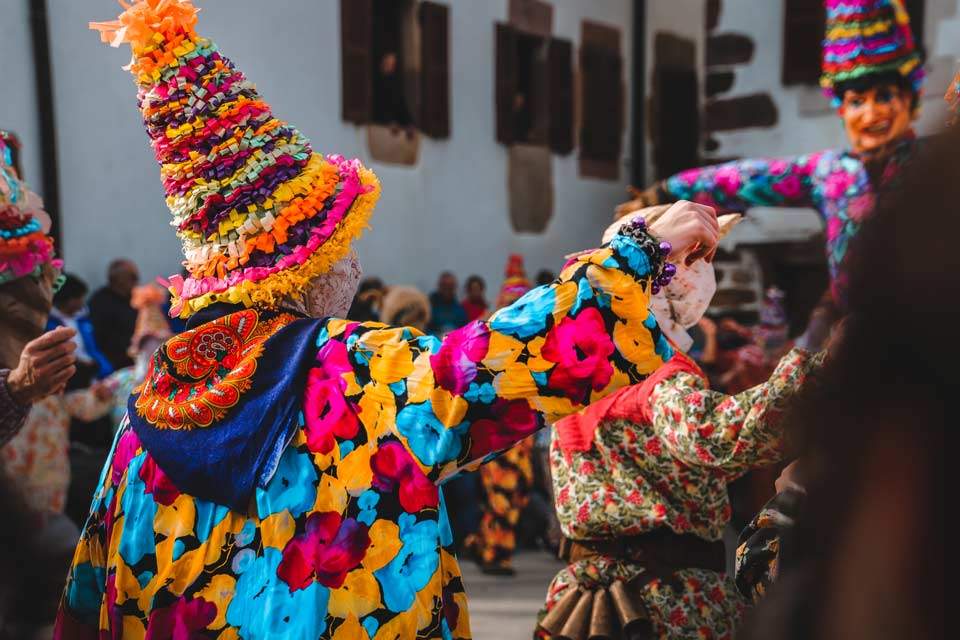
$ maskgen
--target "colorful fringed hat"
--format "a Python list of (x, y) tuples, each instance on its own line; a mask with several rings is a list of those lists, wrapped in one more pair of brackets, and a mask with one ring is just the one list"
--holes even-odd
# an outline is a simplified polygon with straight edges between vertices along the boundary
[(518, 254), (513, 254), (509, 256), (505, 272), (505, 278), (497, 298), (496, 307), (499, 309), (510, 305), (528, 292), (531, 288), (531, 284), (527, 277), (523, 257)]
[(27, 276), (38, 277), (46, 265), (58, 270), (62, 263), (54, 257), (54, 241), (45, 233), (40, 217), (45, 215), (42, 211), (42, 201), (21, 181), (13, 164), (12, 150), (6, 141), (0, 136), (0, 285)]
[(288, 296), (296, 298), (311, 279), (323, 273), (348, 253), (352, 242), (366, 227), (381, 190), (376, 176), (357, 161), (314, 153), (309, 142), (298, 130), (275, 117), (254, 86), (212, 42), (196, 34), (197, 10), (190, 0), (139, 0), (129, 5), (120, 0), (125, 9), (117, 21), (89, 25), (114, 47), (129, 42), (133, 55), (129, 69), (137, 79), (139, 107), (160, 168), (168, 206), (183, 247), (188, 278), (171, 277), (172, 315), (186, 317), (215, 302), (273, 306)]
[(894, 72), (909, 80), (915, 91), (919, 96), (924, 75), (922, 56), (915, 43), (908, 14), (900, 0), (826, 0), (826, 32), (823, 47), (823, 71), (820, 82), (824, 92), (836, 108), (840, 106), (843, 98), (835, 92), (836, 85), (873, 74)]

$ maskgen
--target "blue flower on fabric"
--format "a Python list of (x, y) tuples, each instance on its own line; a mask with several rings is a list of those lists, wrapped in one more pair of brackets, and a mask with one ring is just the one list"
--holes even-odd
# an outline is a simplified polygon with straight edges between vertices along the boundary
[(469, 402), (473, 403), (492, 404), (496, 398), (496, 391), (494, 387), (491, 383), (487, 382), (478, 385), (474, 381), (464, 394), (464, 398)]
[(577, 297), (571, 309), (570, 315), (578, 315), (582, 305), (594, 297), (594, 291), (588, 279), (584, 278), (579, 280)]
[(380, 625), (378, 620), (373, 616), (367, 616), (362, 620), (361, 625), (366, 631), (369, 638), (374, 638), (378, 630)]
[(381, 586), (385, 606), (390, 610), (396, 612), (406, 611), (413, 605), (417, 593), (426, 586), (439, 567), (439, 555), (438, 551), (439, 535), (437, 521), (428, 520), (417, 523), (414, 514), (402, 514), (398, 520), (401, 541), (403, 545), (395, 558), (383, 568), (373, 573)]
[(451, 428), (446, 427), (437, 417), (433, 411), (432, 404), (428, 402), (408, 405), (398, 413), (396, 423), (401, 434), (406, 437), (410, 448), (422, 463), (430, 466), (447, 462), (456, 459), (461, 452), (463, 435), (470, 426), (465, 422)]
[(610, 247), (620, 256), (625, 260), (630, 271), (637, 276), (648, 276), (652, 271), (652, 269), (649, 258), (636, 242), (622, 235), (616, 235), (610, 243)]
[(282, 556), (278, 549), (266, 548), (262, 556), (244, 564), (240, 569), (235, 594), (226, 612), (227, 624), (238, 628), (238, 635), (246, 640), (314, 640), (322, 635), (326, 629), (326, 620), (329, 597), (329, 589), (315, 582), (303, 589), (291, 592), (288, 586), (278, 578), (277, 572)]
[(281, 456), (276, 472), (266, 488), (256, 490), (256, 501), (259, 515), (262, 519), (287, 509), (294, 518), (298, 517), (311, 508), (316, 500), (315, 489), (318, 479), (316, 469), (310, 456), (290, 447)]
[(530, 291), (510, 306), (496, 313), (490, 321), (491, 328), (495, 331), (516, 337), (520, 339), (527, 339), (543, 331), (556, 305), (556, 296), (555, 289), (548, 287), (537, 287)]
[(127, 477), (127, 485), (121, 502), (124, 515), (124, 530), (119, 545), (119, 553), (128, 566), (133, 566), (140, 562), (146, 554), (155, 554), (155, 538), (153, 526), (157, 508), (152, 495), (147, 493), (145, 484), (140, 475), (140, 471), (146, 458), (147, 453), (142, 453), (129, 462)]
[(377, 512), (376, 507), (380, 499), (380, 494), (373, 490), (369, 489), (361, 494), (357, 502), (360, 512), (357, 517), (357, 521), (367, 525), (369, 528), (377, 518)]
[(441, 547), (447, 547), (453, 544), (454, 540), (453, 534), (444, 498), (444, 491), (439, 492), (440, 498), (439, 505), (438, 524)]
[(70, 580), (67, 586), (65, 596), (66, 603), (70, 610), (82, 620), (87, 623), (95, 624), (98, 618), (106, 576), (104, 568), (98, 568), (89, 563), (83, 563), (75, 566), (72, 571)]
[(225, 506), (215, 504), (206, 500), (195, 499), (195, 533), (199, 543), (202, 544), (206, 542), (210, 535), (214, 527), (220, 524), (229, 512), (229, 508)]

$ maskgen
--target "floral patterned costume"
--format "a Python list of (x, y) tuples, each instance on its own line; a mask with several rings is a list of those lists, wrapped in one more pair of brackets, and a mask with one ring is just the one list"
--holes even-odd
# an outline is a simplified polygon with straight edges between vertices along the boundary
[[(464, 467), (484, 461), (545, 425), (653, 372), (673, 354), (647, 310), (652, 263), (634, 241), (619, 235), (609, 246), (573, 259), (553, 285), (536, 289), (485, 322), (474, 322), (441, 341), (412, 330), (338, 320), (319, 321), (251, 309), (216, 316), (171, 339), (156, 355), (141, 392), (131, 398), (127, 421), (115, 440), (70, 570), (55, 638), (155, 637), (371, 640), (470, 638), (466, 599), (438, 483)], [(305, 363), (305, 380), (276, 395), (283, 365)], [(252, 476), (251, 495), (235, 489)], [(276, 449), (276, 460), (257, 457)], [(262, 438), (283, 425), (273, 441)], [(198, 493), (222, 496), (216, 502)], [(254, 431), (244, 423), (259, 420)]]
[(113, 399), (99, 400), (90, 388), (46, 397), (32, 405), (23, 429), (0, 450), (0, 467), (20, 491), (28, 505), (39, 512), (64, 513), (70, 478), (69, 437), (71, 418), (89, 422), (107, 415), (113, 406)]
[(754, 206), (812, 207), (818, 211), (826, 226), (826, 250), (831, 279), (831, 293), (838, 304), (844, 305), (847, 282), (845, 267), (848, 246), (863, 222), (873, 211), (876, 194), (891, 185), (912, 153), (916, 143), (914, 136), (910, 135), (897, 143), (886, 160), (877, 167), (849, 151), (830, 150), (783, 159), (749, 159), (684, 171), (667, 179), (662, 186), (670, 200), (686, 199), (716, 207), (719, 211), (741, 211)]
[(522, 441), (482, 467), (479, 472), (486, 499), (477, 533), (468, 537), (466, 543), (483, 566), (510, 568), (516, 547), (516, 526), (523, 510), (527, 505), (534, 478), (533, 463), (533, 436)]
[[(718, 542), (731, 515), (726, 485), (753, 467), (774, 463), (779, 459), (780, 434), (775, 417), (819, 360), (803, 351), (795, 350), (785, 356), (768, 382), (732, 397), (709, 390), (706, 378), (683, 356), (676, 356), (644, 384), (621, 390), (579, 416), (568, 418), (556, 425), (551, 454), (557, 509), (564, 535), (575, 541), (620, 539), (665, 530)], [(692, 567), (657, 577), (643, 587), (637, 596), (657, 638), (731, 638), (746, 603), (726, 574)], [(573, 562), (559, 573), (549, 587), (543, 619), (573, 588), (594, 589), (608, 587), (616, 581), (630, 582), (648, 570), (644, 563), (627, 558), (601, 556)]]

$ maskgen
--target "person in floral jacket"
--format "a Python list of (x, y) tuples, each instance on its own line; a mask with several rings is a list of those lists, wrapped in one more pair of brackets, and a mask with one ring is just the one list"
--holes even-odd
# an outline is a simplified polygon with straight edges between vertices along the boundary
[(197, 10), (189, 0), (141, 0), (128, 5), (118, 21), (96, 25), (107, 42), (131, 44), (140, 105), (184, 250), (189, 276), (171, 278), (172, 312), (188, 319), (187, 330), (168, 339), (154, 355), (143, 385), (132, 396), (100, 481), (70, 569), (54, 635), (58, 638), (139, 637), (372, 640), (470, 638), (467, 603), (438, 484), (467, 466), (480, 464), (544, 426), (654, 372), (673, 353), (647, 309), (649, 292), (667, 271), (665, 257), (708, 254), (716, 248), (718, 225), (712, 208), (684, 202), (648, 228), (636, 224), (599, 249), (571, 258), (556, 283), (532, 291), (487, 321), (472, 323), (440, 340), (413, 329), (344, 320), (362, 274), (351, 245), (371, 216), (381, 189), (375, 176), (358, 162), (315, 153), (300, 132), (275, 117), (252, 83), (207, 39), (196, 34)]
[(912, 124), (917, 114), (924, 71), (921, 55), (914, 42), (908, 16), (900, 0), (825, 0), (827, 20), (822, 86), (843, 121), (849, 147), (808, 153), (786, 158), (752, 158), (683, 171), (636, 194), (636, 199), (618, 207), (618, 215), (664, 202), (686, 199), (707, 204), (721, 211), (743, 211), (753, 206), (814, 208), (826, 225), (826, 253), (829, 270), (833, 317), (845, 307), (847, 281), (846, 266), (849, 244), (873, 210), (877, 194), (891, 187), (917, 144)]
[[(747, 603), (726, 573), (722, 533), (732, 515), (726, 485), (751, 469), (779, 462), (781, 438), (778, 414), (819, 364), (819, 358), (797, 348), (783, 358), (767, 382), (734, 396), (711, 391), (706, 375), (680, 351), (642, 383), (621, 390), (555, 425), (551, 456), (556, 508), (565, 540), (561, 553), (569, 564), (556, 575), (549, 588), (546, 605), (539, 617), (539, 638), (731, 638)], [(698, 283), (710, 288), (714, 278), (686, 278), (682, 267), (675, 280), (683, 287)], [(698, 311), (687, 309), (685, 326), (694, 325), (710, 300), (705, 298)]]

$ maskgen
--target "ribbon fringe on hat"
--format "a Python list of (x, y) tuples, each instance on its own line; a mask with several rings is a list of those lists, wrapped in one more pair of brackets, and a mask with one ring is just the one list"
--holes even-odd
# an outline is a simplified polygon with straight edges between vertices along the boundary
[(273, 116), (270, 105), (261, 98), (256, 88), (210, 40), (196, 35), (197, 9), (190, 0), (140, 0), (131, 4), (120, 1), (125, 10), (116, 21), (89, 24), (111, 46), (130, 44), (133, 56), (128, 68), (138, 83), (138, 103), (159, 165), (173, 224), (182, 244), (189, 277), (171, 276), (172, 314), (186, 317), (215, 302), (272, 307), (286, 297), (298, 297), (308, 281), (327, 271), (349, 252), (351, 243), (364, 232), (381, 192), (377, 177), (357, 161), (314, 153), (308, 140), (297, 129)]
[(924, 74), (922, 56), (918, 50), (911, 30), (909, 15), (900, 0), (826, 0), (826, 32), (823, 44), (823, 71), (820, 84), (835, 108), (842, 104), (842, 96), (836, 94), (836, 85), (872, 74), (895, 72), (910, 81), (916, 93), (920, 94)]

